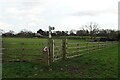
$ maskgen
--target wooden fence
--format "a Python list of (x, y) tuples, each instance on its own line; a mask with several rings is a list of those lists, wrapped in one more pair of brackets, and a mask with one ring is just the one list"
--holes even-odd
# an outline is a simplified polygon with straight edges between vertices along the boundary
[(40, 63), (41, 62), (45, 62), (43, 59), (45, 55), (43, 53), (43, 48), (49, 44), (45, 43), (23, 43), (25, 42), (19, 43), (4, 43), (3, 41), (2, 48), (2, 61), (5, 62), (27, 62), (25, 61), (30, 62), (35, 62)]
[[(68, 42), (68, 40), (66, 39), (60, 39), (57, 41), (54, 39), (49, 39), (48, 42), (44, 43), (3, 43), (3, 49), (2, 47), (3, 53), (3, 61), (21, 61), (19, 62), (27, 61), (31, 61), (29, 62), (36, 61), (36, 59), (39, 63), (42, 62), (48, 65), (49, 65), (55, 61), (61, 59), (66, 60), (64, 59), (76, 57), (84, 54), (88, 53), (105, 48), (112, 46), (117, 43), (115, 42), (75, 42), (71, 43), (73, 42)], [(46, 46), (48, 50), (44, 51), (43, 50), (45, 46)]]
[[(98, 50), (103, 50), (101, 49), (105, 48), (115, 45), (113, 44), (117, 44), (117, 42), (85, 42), (77, 43), (79, 42), (70, 43), (72, 42), (67, 42), (67, 39), (63, 39), (62, 41), (61, 39), (61, 47), (59, 46), (55, 46), (53, 42), (54, 48), (53, 49), (55, 49), (57, 47), (59, 47), (59, 50), (62, 50), (58, 52), (60, 52), (60, 54), (63, 54), (61, 56), (57, 57), (53, 57), (54, 60), (52, 61), (58, 60), (62, 58), (64, 61), (64, 59), (76, 57), (84, 54), (92, 52)], [(56, 56), (55, 53), (56, 52), (53, 52), (54, 56)]]
[[(108, 46), (107, 42), (84, 42), (82, 43), (68, 43), (67, 45), (73, 44), (76, 46), (72, 47), (67, 47), (67, 58), (71, 58), (82, 55), (86, 53), (88, 53), (98, 50), (100, 50), (107, 47)], [(73, 49), (72, 50), (72, 51), (69, 50)], [(109, 44), (109, 46), (110, 46), (110, 45)], [(74, 51), (74, 49), (75, 49), (75, 50)], [(75, 53), (76, 53), (76, 54), (75, 55)]]

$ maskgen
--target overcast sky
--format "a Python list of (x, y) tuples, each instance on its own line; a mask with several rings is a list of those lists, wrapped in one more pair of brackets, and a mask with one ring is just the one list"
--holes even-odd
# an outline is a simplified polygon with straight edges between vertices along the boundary
[(118, 29), (118, 1), (120, 0), (0, 0), (0, 29), (2, 29), (5, 31), (14, 30), (12, 31), (18, 32), (23, 29), (26, 29), (35, 32), (39, 29), (48, 30), (48, 26), (54, 26), (55, 28), (55, 30), (67, 30), (76, 29), (74, 30), (80, 29), (81, 26), (89, 23), (90, 22), (95, 22), (99, 24), (101, 28), (108, 29)]

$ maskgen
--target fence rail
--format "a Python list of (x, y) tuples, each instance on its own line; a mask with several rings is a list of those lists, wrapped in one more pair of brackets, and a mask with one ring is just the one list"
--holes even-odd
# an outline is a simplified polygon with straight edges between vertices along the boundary
[(36, 62), (38, 59), (38, 63), (39, 63), (45, 59), (42, 57), (46, 56), (43, 54), (43, 48), (46, 46), (48, 46), (48, 42), (40, 42), (42, 43), (38, 42), (34, 43), (36, 42), (31, 43), (33, 42), (30, 43), (18, 42), (19, 43), (15, 42), (17, 43), (12, 42), (12, 43), (3, 42), (2, 44), (2, 48), (1, 48), (3, 53), (2, 54), (3, 59), (2, 57), (3, 62), (13, 62), (20, 61), (18, 62), (27, 61), (27, 62), (30, 61)]
[[(83, 51), (84, 53), (89, 53), (89, 52), (92, 52), (97, 50), (102, 50), (103, 48), (106, 48), (110, 46), (112, 46), (118, 43), (117, 42), (83, 42), (82, 44), (84, 44), (84, 45), (80, 45), (79, 43), (68, 43), (66, 45), (69, 45), (69, 44), (77, 44), (77, 45), (74, 46), (74, 47), (70, 47), (69, 46), (66, 48), (67, 49), (67, 58), (72, 58), (77, 56), (83, 55)], [(70, 55), (71, 53), (76, 53), (75, 55), (73, 55), (72, 56)], [(69, 51), (70, 49), (73, 49), (72, 51)], [(78, 44), (79, 44), (79, 45)]]
[[(48, 42), (42, 43), (43, 42), (39, 43), (23, 43), (25, 42), (19, 43), (7, 43), (3, 42), (3, 48), (1, 48), (3, 51), (3, 59), (6, 60), (7, 60), (7, 58), (15, 60), (18, 59), (21, 61), (26, 60), (30, 61), (31, 60), (40, 60), (44, 59), (44, 61), (48, 64), (60, 59), (64, 59), (63, 60), (67, 58), (71, 58), (83, 55), (83, 54), (91, 52), (96, 50), (100, 50), (106, 47), (106, 48), (115, 44), (117, 43), (115, 42), (77, 42), (75, 43), (71, 42), (67, 42), (67, 40), (65, 39), (62, 40), (58, 39), (61, 41), (50, 39)], [(47, 52), (43, 52), (43, 49), (46, 45), (48, 49), (48, 51)], [(4, 53), (5, 51), (5, 55)]]

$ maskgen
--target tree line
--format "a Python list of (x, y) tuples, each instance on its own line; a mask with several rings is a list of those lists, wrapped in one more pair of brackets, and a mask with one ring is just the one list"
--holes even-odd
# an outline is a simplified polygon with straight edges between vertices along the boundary
[[(106, 29), (99, 29), (99, 25), (96, 23), (92, 23), (92, 22), (86, 25), (83, 25), (80, 30), (76, 30), (64, 31), (56, 31), (52, 32), (52, 36), (57, 36), (55, 37), (64, 36), (82, 36), (80, 37), (88, 36), (92, 39), (96, 39), (96, 37), (105, 37), (110, 39), (119, 40), (120, 36), (120, 31), (116, 30)], [(11, 30), (8, 32), (2, 34), (3, 37), (24, 37), (28, 38), (39, 37), (37, 38), (42, 37), (40, 38), (44, 37), (48, 37), (49, 33), (49, 31), (45, 31), (41, 29), (39, 29), (39, 30), (35, 32), (29, 31), (25, 29), (21, 30), (19, 33), (15, 34), (15, 32)]]
[[(91, 39), (95, 39), (97, 37), (106, 37), (111, 39), (115, 39), (115, 40), (120, 38), (120, 31), (118, 31), (107, 29), (106, 30), (104, 29), (100, 30), (98, 31), (100, 32), (93, 34), (92, 32), (92, 34), (87, 30), (77, 30), (76, 33), (72, 30), (70, 31), (56, 31), (52, 33), (52, 36), (58, 36), (56, 37), (61, 36), (79, 36), (83, 37), (86, 36), (90, 36)], [(24, 30), (23, 32), (23, 30), (16, 34), (14, 34), (14, 31), (10, 30), (11, 31), (2, 34), (3, 37), (24, 37), (28, 38), (39, 37), (43, 38), (41, 37), (48, 37), (49, 33), (48, 31), (44, 31), (41, 29), (40, 29), (35, 33), (34, 33), (31, 31)]]

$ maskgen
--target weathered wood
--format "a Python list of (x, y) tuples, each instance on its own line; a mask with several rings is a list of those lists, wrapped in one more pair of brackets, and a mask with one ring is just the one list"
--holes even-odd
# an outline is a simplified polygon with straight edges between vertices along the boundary
[(77, 49), (81, 47), (79, 47), (68, 47), (68, 49)]
[(84, 54), (77, 54), (79, 55), (75, 55), (67, 57), (67, 58), (71, 58), (76, 57), (83, 55)]
[(81, 49), (83, 50), (73, 51), (70, 53), (77, 53), (75, 52), (79, 53), (77, 52), (87, 51), (89, 49)]
[(27, 50), (40, 50), (41, 52), (42, 48), (34, 48), (36, 49), (32, 48), (2, 48), (2, 50), (24, 50), (22, 49)]
[(79, 43), (66, 43), (69, 44), (81, 44)]
[(67, 53), (66, 48), (67, 50), (67, 46), (66, 42), (67, 44), (67, 39), (63, 39), (62, 42), (62, 47), (63, 59), (65, 60), (67, 56)]
[(55, 58), (55, 61), (58, 60), (62, 59), (62, 57), (58, 57), (60, 58)]
[(50, 64), (49, 59), (49, 51), (45, 51), (47, 52), (43, 51), (43, 59), (42, 59), (44, 64), (49, 65)]
[(49, 48), (49, 62), (50, 64), (54, 62), (54, 40), (53, 39), (49, 39), (49, 46), (48, 44)]

